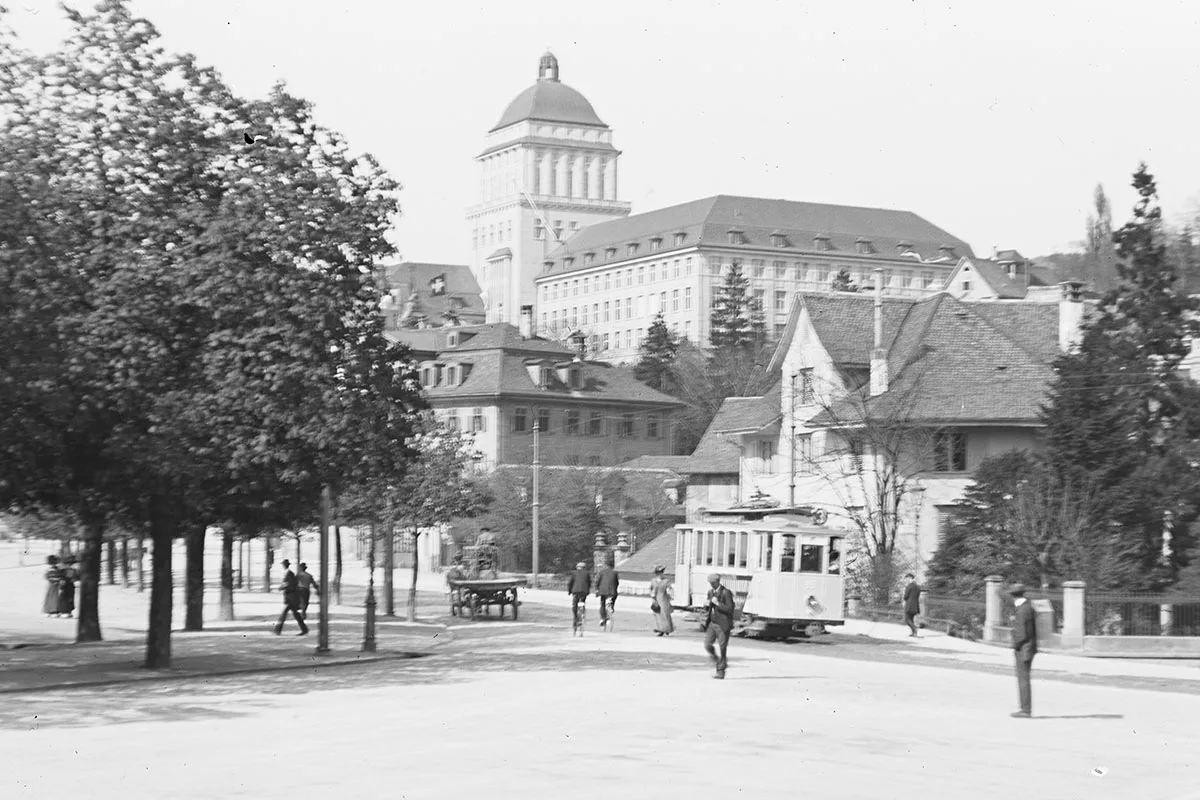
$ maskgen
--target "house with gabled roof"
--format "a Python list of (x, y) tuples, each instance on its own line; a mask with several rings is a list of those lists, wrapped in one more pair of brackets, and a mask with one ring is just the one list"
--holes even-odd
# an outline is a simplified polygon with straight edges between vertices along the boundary
[(960, 259), (946, 280), (944, 289), (948, 294), (961, 300), (973, 301), (996, 300), (1022, 300), (1032, 302), (1057, 302), (1060, 294), (1059, 280), (1053, 267), (1034, 263), (1015, 250), (998, 250), (992, 259), (965, 256)]
[(612, 466), (639, 456), (671, 456), (674, 415), (683, 407), (679, 401), (637, 381), (630, 369), (584, 358), (582, 352), (536, 336), (507, 323), (482, 325), (387, 331), (386, 336), (411, 348), (425, 396), (437, 417), (449, 427), (472, 432), (485, 469), (506, 464), (532, 464), (536, 426), (540, 462), (548, 466)]
[(742, 497), (761, 492), (784, 505), (811, 504), (828, 511), (832, 523), (853, 529), (894, 499), (897, 544), (920, 569), (938, 547), (949, 508), (958, 501), (982, 460), (1015, 449), (1039, 448), (1039, 409), (1053, 376), (1052, 361), (1078, 341), (1085, 311), (1079, 284), (1061, 286), (1059, 302), (969, 302), (944, 292), (925, 299), (887, 298), (877, 294), (801, 295), (792, 307), (793, 334), (782, 342), (771, 363), (780, 375), (775, 389), (759, 398), (729, 398), (704, 436), (733, 443), (739, 454), (738, 481)]
[(469, 267), (460, 265), (413, 262), (403, 262), (382, 266), (378, 270), (380, 287), (384, 295), (380, 304), (386, 329), (417, 329), (450, 325), (470, 325), (484, 323), (485, 310), (480, 288)]

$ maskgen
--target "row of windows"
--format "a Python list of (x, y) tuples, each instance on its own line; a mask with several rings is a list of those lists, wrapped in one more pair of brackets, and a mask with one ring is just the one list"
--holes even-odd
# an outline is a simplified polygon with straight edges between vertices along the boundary
[[(756, 553), (750, 553), (750, 537), (746, 531), (696, 531), (694, 539), (694, 548), (690, 562), (696, 566), (736, 568), (747, 568), (752, 557), (755, 569), (771, 571), (774, 567), (773, 556), (775, 543), (780, 547), (780, 571), (787, 573), (825, 573), (825, 546), (817, 544), (798, 544), (795, 534), (775, 534), (755, 537), (759, 543)], [(838, 539), (831, 537), (829, 541), (829, 573), (840, 573), (840, 549)], [(677, 534), (677, 553), (682, 559), (686, 538), (684, 531)]]
[[(682, 290), (672, 290), (669, 297), (667, 292), (643, 296), (631, 297), (600, 303), (593, 303), (590, 308), (586, 304), (561, 309), (561, 321), (574, 327), (618, 321), (625, 319), (691, 310), (693, 306), (693, 291), (690, 286)], [(541, 312), (543, 325), (556, 324), (560, 321), (559, 308)]]
[[(692, 257), (661, 262), (661, 271), (658, 263), (643, 265), (600, 275), (560, 281), (542, 285), (542, 300), (546, 301), (595, 292), (605, 292), (624, 287), (654, 283), (661, 279), (666, 280), (692, 276)], [(569, 268), (572, 264), (573, 258), (569, 258), (564, 261)]]
[[(600, 411), (558, 410), (543, 407), (535, 409), (516, 407), (512, 417), (512, 429), (514, 433), (531, 433), (535, 423), (540, 434), (562, 433), (568, 435), (603, 436), (611, 433), (624, 438), (638, 436), (639, 421), (635, 413), (626, 413), (610, 418)], [(644, 421), (645, 438), (658, 439), (664, 435), (664, 423), (658, 413), (648, 413)]]
[[(933, 435), (931, 467), (934, 472), (968, 472), (967, 433), (955, 430), (939, 430)], [(821, 456), (814, 451), (811, 435), (800, 435), (795, 439), (795, 467), (798, 473), (807, 473), (812, 470), (814, 458)], [(754, 454), (758, 461), (757, 469), (766, 475), (775, 472), (776, 441), (772, 440), (760, 440), (755, 443)], [(847, 442), (847, 451), (855, 469), (861, 469), (863, 450), (861, 442), (853, 440)]]
[[(748, 265), (743, 264), (743, 274), (750, 279), (764, 280), (771, 279), (823, 285), (831, 284), (838, 273), (844, 269), (848, 272), (853, 283), (860, 286), (873, 285), (873, 267), (830, 264), (819, 264), (811, 265), (807, 262), (772, 261), (769, 268), (766, 259), (752, 259)], [(883, 268), (884, 285), (903, 288), (932, 288), (937, 281), (939, 273), (933, 270), (920, 271), (888, 268)], [(718, 258), (710, 258), (708, 262), (710, 274), (719, 275), (730, 266), (731, 262), (723, 262)]]

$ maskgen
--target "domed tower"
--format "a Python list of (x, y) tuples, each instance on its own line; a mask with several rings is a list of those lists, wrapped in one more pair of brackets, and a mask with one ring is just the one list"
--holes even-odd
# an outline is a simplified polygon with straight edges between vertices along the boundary
[(559, 61), (550, 51), (539, 59), (537, 82), (514, 97), (487, 136), (485, 148), (476, 158), (480, 177), (480, 202), (468, 211), (468, 225), (472, 239), (471, 264), (487, 307), (487, 321), (519, 324), (522, 306), (534, 306), (534, 279), (547, 255), (584, 226), (630, 214), (631, 205), (618, 199), (617, 162), (620, 152), (612, 145), (612, 132), (581, 93), (560, 81)]

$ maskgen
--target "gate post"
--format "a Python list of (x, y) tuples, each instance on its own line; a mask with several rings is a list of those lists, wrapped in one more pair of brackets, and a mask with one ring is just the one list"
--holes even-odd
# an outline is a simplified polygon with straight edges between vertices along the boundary
[(1082, 648), (1085, 629), (1085, 583), (1081, 581), (1065, 581), (1063, 585), (1063, 622), (1061, 634), (1063, 646), (1069, 648)]
[(997, 575), (990, 575), (985, 578), (985, 618), (983, 632), (984, 642), (1000, 642), (1001, 638), (996, 629), (1004, 626), (1001, 618), (1003, 606), (1002, 586), (1003, 578)]

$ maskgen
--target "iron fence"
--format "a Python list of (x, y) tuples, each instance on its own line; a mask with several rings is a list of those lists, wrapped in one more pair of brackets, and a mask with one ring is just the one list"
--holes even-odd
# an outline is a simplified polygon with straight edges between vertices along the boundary
[(925, 608), (924, 621), (926, 625), (934, 625), (945, 630), (949, 635), (967, 639), (977, 640), (981, 638), (986, 614), (986, 600), (982, 597), (969, 597), (945, 595), (926, 594), (923, 599)]
[(1130, 592), (1116, 593), (1085, 592), (1085, 635), (1108, 636), (1200, 636), (1200, 600), (1163, 594)]

